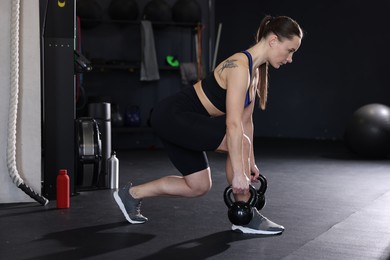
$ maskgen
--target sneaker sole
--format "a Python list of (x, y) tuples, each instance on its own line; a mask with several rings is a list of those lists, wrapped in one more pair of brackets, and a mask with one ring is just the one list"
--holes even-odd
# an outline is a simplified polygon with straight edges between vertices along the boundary
[(275, 231), (271, 231), (259, 230), (248, 228), (242, 226), (232, 225), (232, 230), (238, 232), (240, 232), (246, 234), (257, 234), (272, 235), (279, 234), (283, 232), (285, 230)]
[(128, 214), (122, 201), (120, 197), (119, 196), (118, 191), (115, 191), (113, 196), (120, 209), (128, 222), (132, 224), (142, 224), (146, 222), (144, 221), (140, 221), (132, 220)]

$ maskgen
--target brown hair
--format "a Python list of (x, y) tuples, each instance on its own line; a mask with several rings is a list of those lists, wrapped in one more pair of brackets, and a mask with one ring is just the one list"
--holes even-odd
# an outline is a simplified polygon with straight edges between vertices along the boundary
[[(256, 43), (260, 42), (261, 39), (266, 38), (269, 34), (274, 33), (280, 40), (287, 39), (291, 40), (294, 36), (303, 37), (303, 32), (298, 23), (289, 17), (283, 16), (273, 17), (268, 15), (263, 18), (260, 24), (259, 28), (256, 35)], [(260, 77), (257, 88), (257, 94), (260, 99), (260, 108), (265, 111), (267, 101), (268, 87), (268, 62), (263, 64), (259, 67)]]

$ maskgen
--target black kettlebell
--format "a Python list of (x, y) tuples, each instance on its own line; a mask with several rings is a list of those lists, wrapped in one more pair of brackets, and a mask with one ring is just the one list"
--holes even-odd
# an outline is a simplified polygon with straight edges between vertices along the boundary
[(266, 178), (262, 175), (261, 174), (258, 176), (258, 180), (259, 180), (261, 184), (257, 191), (257, 201), (255, 207), (259, 210), (261, 210), (265, 205), (266, 204), (265, 193), (267, 189), (267, 182)]
[(240, 201), (233, 202), (231, 196), (232, 191), (232, 187), (230, 186), (227, 187), (224, 192), (224, 201), (228, 208), (228, 217), (231, 222), (236, 225), (246, 225), (252, 220), (253, 214), (253, 207), (255, 206), (257, 199), (257, 192), (255, 188), (251, 185), (249, 185), (251, 195), (248, 202)]

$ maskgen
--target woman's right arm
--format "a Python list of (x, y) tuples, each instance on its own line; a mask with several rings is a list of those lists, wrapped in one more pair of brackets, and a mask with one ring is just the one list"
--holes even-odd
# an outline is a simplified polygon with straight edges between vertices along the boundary
[(244, 102), (247, 90), (248, 76), (248, 69), (242, 66), (238, 66), (229, 68), (222, 72), (226, 83), (227, 94), (226, 101), (226, 134), (228, 150), (231, 161), (233, 173), (232, 180), (232, 185), (233, 193), (238, 194), (246, 194), (249, 190), (250, 179), (248, 178), (249, 174), (245, 172), (244, 164), (246, 163), (243, 154), (243, 143), (244, 133), (243, 124)]

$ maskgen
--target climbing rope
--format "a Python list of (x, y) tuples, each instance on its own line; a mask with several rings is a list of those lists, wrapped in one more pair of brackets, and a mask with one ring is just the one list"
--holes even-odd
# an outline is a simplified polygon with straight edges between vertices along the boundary
[(10, 72), (10, 90), (9, 111), (8, 132), (7, 155), (7, 165), (10, 176), (14, 184), (32, 198), (41, 204), (46, 205), (49, 201), (45, 198), (36, 192), (25, 183), (18, 173), (16, 161), (16, 139), (17, 117), (19, 86), (19, 32), (20, 20), (19, 22), (20, 14), (20, 0), (11, 0), (11, 48), (10, 55), (11, 53)]

